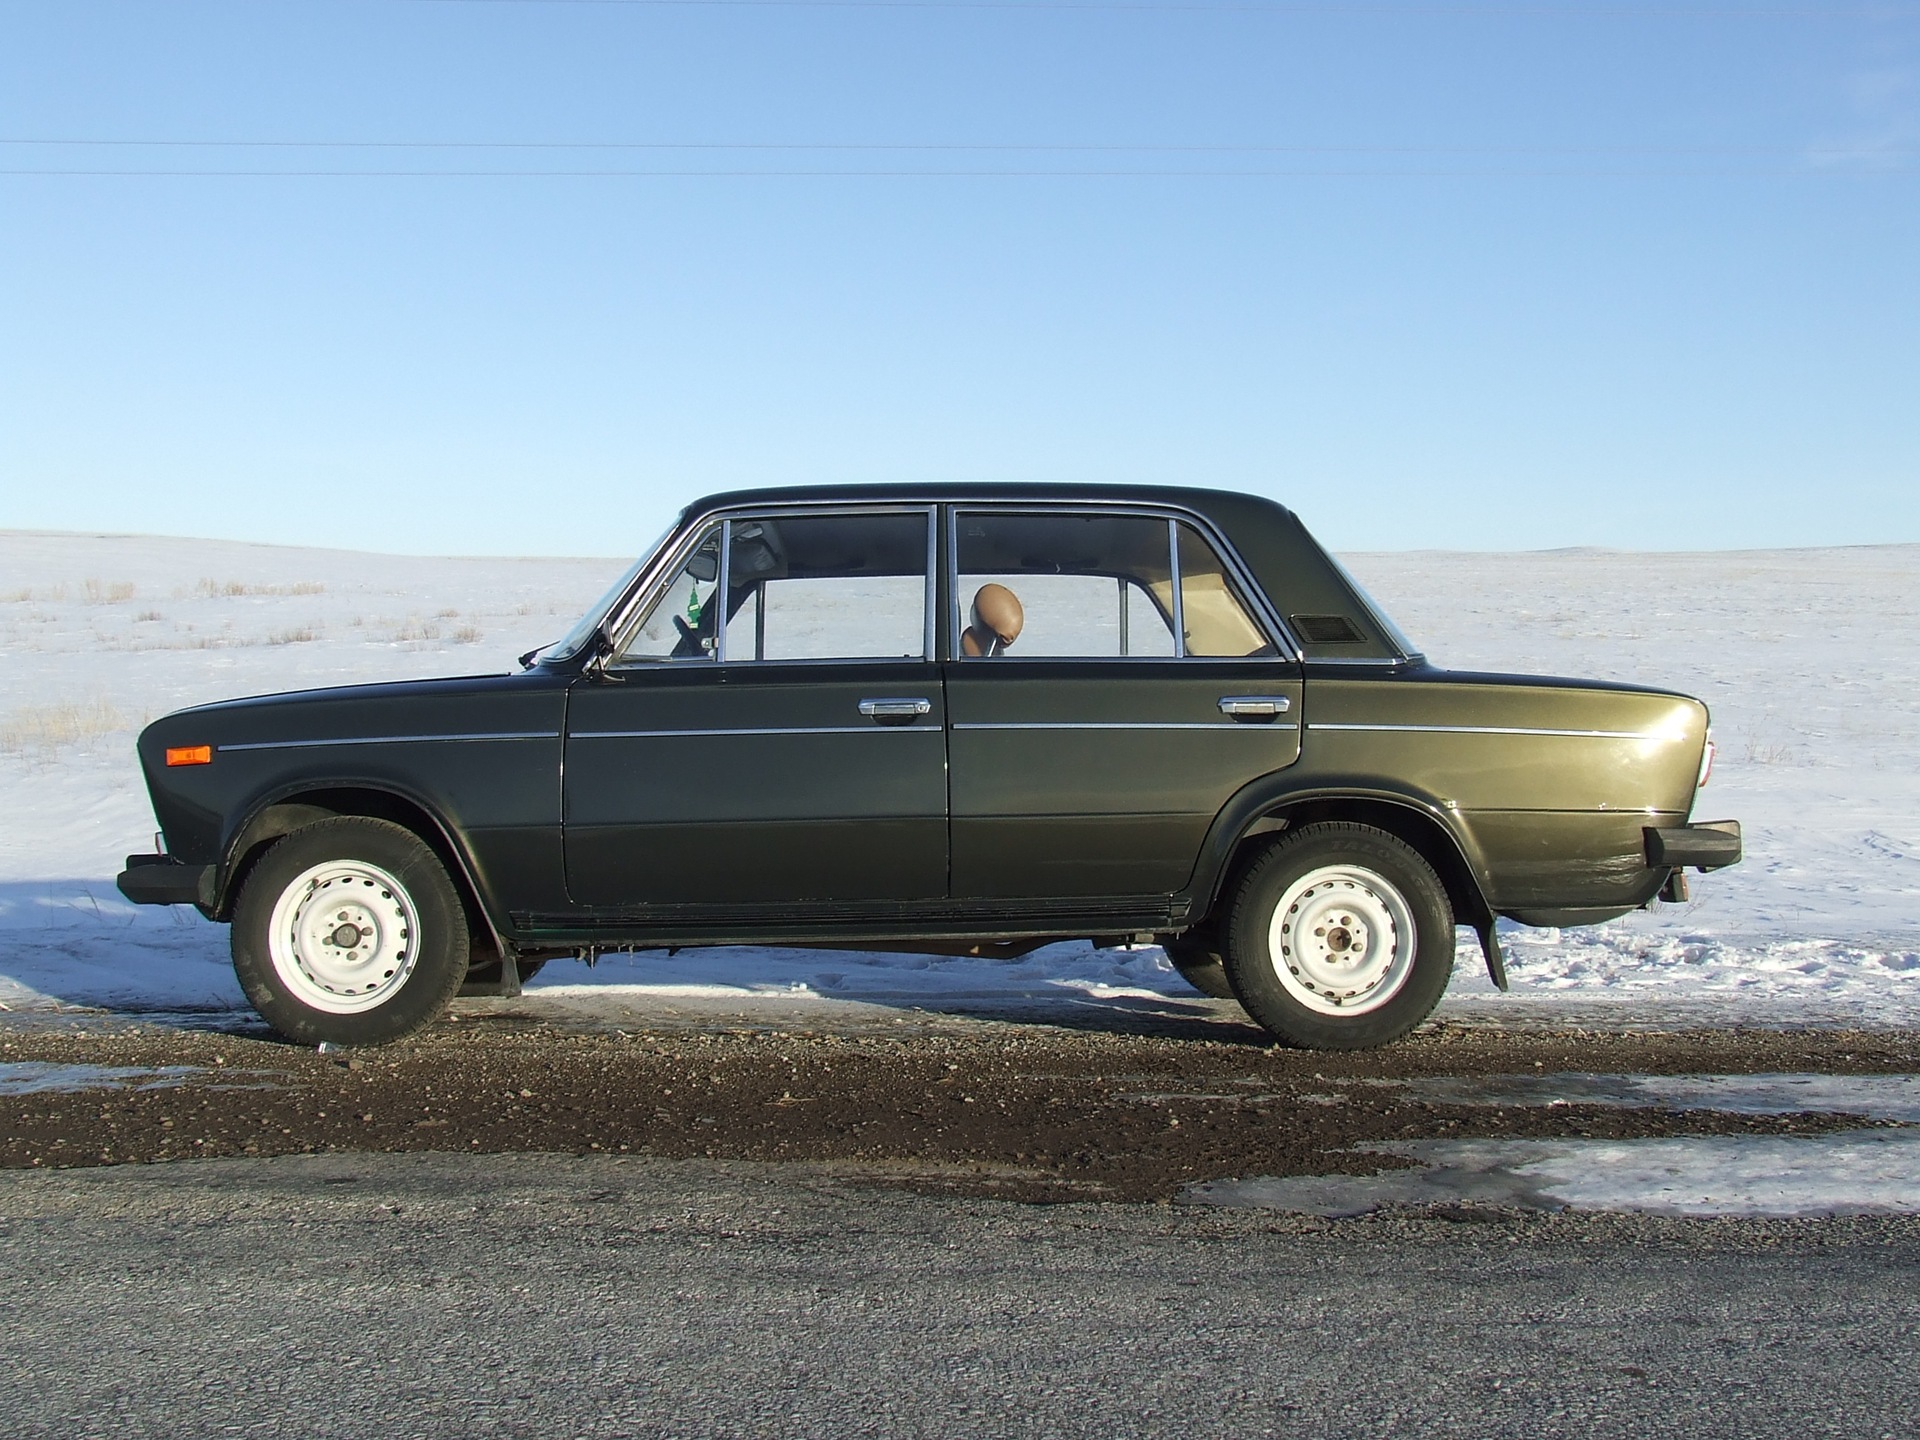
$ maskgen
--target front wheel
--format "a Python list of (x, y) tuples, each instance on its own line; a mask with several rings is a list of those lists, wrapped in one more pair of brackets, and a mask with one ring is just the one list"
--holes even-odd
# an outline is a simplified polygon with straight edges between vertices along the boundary
[(302, 1044), (376, 1045), (398, 1040), (430, 1024), (453, 998), (469, 968), (469, 933), (466, 915), (446, 870), (432, 850), (404, 827), (373, 818), (337, 817), (304, 827), (277, 841), (252, 869), (234, 910), (231, 943), (236, 973), (250, 1001), (276, 1031)]
[(1161, 941), (1163, 948), (1176, 972), (1197, 991), (1210, 998), (1231, 1000), (1236, 998), (1226, 973), (1224, 958), (1216, 947), (1218, 942), (1195, 938), (1190, 935)]
[(1384, 1045), (1407, 1034), (1434, 1009), (1451, 977), (1455, 923), (1445, 890), (1430, 865), (1412, 847), (1383, 831), (1351, 822), (1306, 825), (1275, 843), (1248, 872), (1235, 894), (1229, 917), (1226, 963), (1234, 991), (1251, 1016), (1283, 1042), (1313, 1049), (1363, 1049)]

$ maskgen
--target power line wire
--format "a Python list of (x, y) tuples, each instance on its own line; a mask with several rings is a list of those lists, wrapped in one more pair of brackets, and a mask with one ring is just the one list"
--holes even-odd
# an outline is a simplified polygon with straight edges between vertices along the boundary
[(1543, 168), (1374, 168), (1206, 169), (1202, 168), (1124, 169), (742, 169), (629, 168), (621, 169), (139, 169), (3, 168), (0, 177), (200, 178), (741, 178), (745, 179), (894, 178), (1212, 178), (1216, 179), (1313, 178), (1682, 178), (1791, 176), (1865, 178), (1915, 174), (1920, 172), (1904, 165), (1854, 168), (1795, 166), (1759, 168), (1672, 169), (1575, 167)]
[(1809, 146), (1612, 144), (1608, 145), (1320, 145), (1278, 144), (1011, 142), (774, 142), (740, 141), (206, 139), (0, 136), (0, 146), (20, 148), (127, 148), (132, 149), (438, 151), (556, 151), (907, 154), (1137, 154), (1254, 155), (1649, 156), (1766, 156), (1829, 160), (1851, 158), (1906, 158), (1913, 149), (1870, 144)]
[(1422, 3), (1418, 0), (1356, 0), (1352, 3), (1304, 3), (1300, 0), (1280, 0), (1280, 4), (1236, 3), (1232, 0), (390, 0), (394, 3), (418, 5), (571, 8), (830, 9), (1023, 11), (1179, 12), (1272, 15), (1498, 15), (1603, 16), (1607, 18), (1653, 18), (1703, 16), (1770, 18), (1901, 18), (1916, 13), (1916, 6), (1896, 4), (1844, 6), (1702, 3), (1660, 4), (1528, 3), (1524, 0), (1445, 0), (1441, 3)]

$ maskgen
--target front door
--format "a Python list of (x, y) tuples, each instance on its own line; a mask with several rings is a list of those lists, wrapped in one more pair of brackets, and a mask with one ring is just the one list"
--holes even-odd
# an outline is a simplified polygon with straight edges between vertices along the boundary
[(1230, 797), (1248, 782), (1299, 759), (1301, 671), (1256, 621), (1214, 548), (1185, 521), (1136, 512), (960, 510), (953, 516), (956, 614), (947, 681), (952, 782), (952, 885), (956, 899), (1085, 899), (1166, 896), (1186, 887), (1209, 826)]
[(859, 910), (860, 903), (944, 898), (947, 881), (945, 706), (940, 674), (929, 653), (931, 511), (920, 508), (738, 516), (690, 539), (680, 566), (627, 636), (601, 678), (582, 678), (571, 693), (565, 768), (565, 842), (569, 892), (582, 906), (619, 909), (691, 906), (716, 913), (810, 903)]

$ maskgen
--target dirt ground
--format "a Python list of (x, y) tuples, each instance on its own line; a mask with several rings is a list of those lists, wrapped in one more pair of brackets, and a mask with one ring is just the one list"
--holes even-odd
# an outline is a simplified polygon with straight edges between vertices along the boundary
[(1407, 1162), (1353, 1148), (1377, 1141), (1466, 1137), (1607, 1138), (1734, 1133), (1801, 1134), (1870, 1125), (1856, 1115), (1769, 1116), (1576, 1104), (1507, 1108), (1424, 1103), (1393, 1082), (1410, 1078), (1568, 1071), (1619, 1073), (1905, 1073), (1920, 1068), (1920, 1034), (1905, 1032), (1700, 1031), (1634, 1034), (1433, 1026), (1384, 1051), (1347, 1055), (1290, 1051), (1243, 1038), (1120, 1033), (1005, 1020), (954, 1021), (912, 1034), (825, 1033), (804, 1029), (663, 1027), (592, 1031), (484, 1010), (455, 1017), (401, 1047), (325, 1054), (254, 1034), (107, 1019), (12, 1024), (0, 1034), (0, 1066), (29, 1062), (171, 1071), (67, 1093), (0, 1094), (0, 1167), (62, 1167), (331, 1152), (553, 1152), (806, 1163), (879, 1183), (1018, 1200), (1169, 1200), (1188, 1184), (1234, 1176), (1363, 1173)]

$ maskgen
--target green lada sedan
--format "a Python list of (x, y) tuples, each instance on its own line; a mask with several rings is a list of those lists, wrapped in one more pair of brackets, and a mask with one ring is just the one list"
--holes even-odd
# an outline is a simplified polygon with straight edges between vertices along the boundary
[(1001, 486), (752, 490), (702, 499), (563, 637), (507, 673), (263, 696), (185, 710), (150, 724), (137, 743), (165, 853), (130, 856), (119, 886), (135, 902), (190, 903), (231, 927), (233, 961), (250, 1001), (289, 1039), (355, 1045), (392, 1041), (429, 1023), (462, 988), (510, 993), (547, 958), (621, 949), (765, 943), (1009, 956), (1064, 938), (1158, 942), (1196, 986), (1235, 999), (1281, 1041), (1318, 1048), (1370, 1048), (1404, 1035), (1431, 1011), (1450, 980), (1457, 924), (1474, 928), (1495, 982), (1505, 985), (1495, 917), (1543, 925), (1591, 924), (1685, 891), (1687, 875), (1740, 859), (1738, 824), (1688, 822), (1712, 756), (1705, 705), (1681, 694), (1600, 682), (1450, 672), (1433, 667), (1281, 505), (1241, 494), (1174, 488)]

